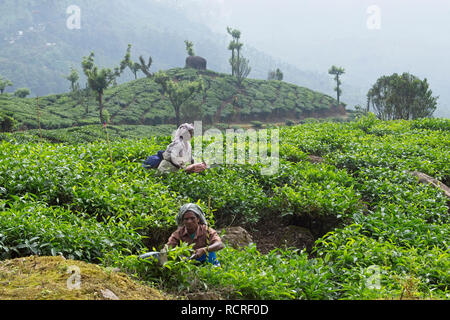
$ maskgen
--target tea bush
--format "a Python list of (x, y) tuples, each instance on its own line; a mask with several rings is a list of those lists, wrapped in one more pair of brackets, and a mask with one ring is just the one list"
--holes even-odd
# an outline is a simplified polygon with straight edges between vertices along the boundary
[(234, 288), (225, 292), (227, 299), (273, 299), (277, 300), (294, 299), (332, 299), (337, 298), (336, 285), (332, 280), (332, 274), (326, 265), (320, 260), (315, 259), (311, 260), (305, 252), (299, 252), (292, 250), (275, 249), (265, 255), (259, 254), (254, 244), (241, 250), (226, 248), (220, 252), (218, 258), (221, 262), (221, 268), (210, 266), (201, 267), (198, 271), (198, 277), (210, 287), (229, 288)]
[(7, 259), (31, 255), (62, 255), (68, 258), (89, 261), (98, 263), (106, 253), (114, 251), (124, 254), (130, 254), (142, 247), (141, 236), (137, 233), (125, 222), (111, 219), (107, 222), (101, 222), (82, 214), (76, 214), (59, 207), (49, 207), (45, 204), (34, 201), (33, 197), (25, 196), (15, 201), (0, 200), (0, 259)]
[[(172, 139), (167, 137), (142, 138), (149, 130), (134, 126), (108, 127), (111, 138), (109, 145), (102, 136), (93, 134), (99, 127), (54, 131), (54, 140), (64, 140), (67, 144), (53, 144), (40, 141), (39, 133), (2, 134), (0, 145), (0, 253), (3, 258), (35, 254), (61, 254), (79, 259), (119, 266), (140, 278), (176, 292), (212, 289), (231, 299), (389, 299), (401, 297), (413, 285), (413, 298), (448, 299), (449, 265), (448, 239), (450, 238), (448, 200), (442, 191), (432, 186), (421, 184), (409, 171), (417, 170), (426, 173), (447, 184), (450, 177), (449, 154), (450, 137), (444, 120), (380, 121), (370, 118), (363, 118), (354, 123), (310, 122), (300, 125), (280, 128), (280, 160), (278, 170), (272, 175), (262, 174), (263, 164), (223, 165), (198, 174), (188, 174), (181, 171), (166, 175), (143, 169), (141, 163), (146, 157), (164, 149)], [(284, 216), (301, 218), (333, 218), (341, 223), (328, 226), (325, 234), (319, 234), (312, 252), (308, 253), (294, 249), (278, 249), (263, 255), (253, 246), (239, 250), (226, 248), (217, 254), (223, 267), (197, 266), (185, 259), (191, 249), (185, 246), (176, 249), (162, 268), (150, 263), (139, 261), (136, 255), (146, 251), (143, 244), (166, 240), (161, 237), (175, 228), (175, 217), (180, 206), (187, 202), (198, 202), (212, 223), (218, 225), (240, 224), (250, 227), (261, 218), (280, 219)], [(323, 161), (319, 163), (309, 163), (310, 154), (321, 156)], [(314, 98), (314, 93), (297, 93), (297, 97)], [(91, 135), (92, 143), (81, 143)], [(206, 147), (211, 142), (203, 141), (201, 146)], [(120, 139), (123, 135), (134, 139)]]
[(216, 211), (215, 213), (217, 220), (227, 221), (237, 223), (242, 223), (257, 222), (266, 205), (266, 199), (265, 194), (256, 180), (249, 177), (242, 178), (236, 170), (218, 167), (199, 174), (188, 174), (182, 171), (160, 177), (161, 184), (167, 185), (170, 190), (175, 191), (191, 199), (195, 202), (199, 200), (205, 203), (209, 203)]

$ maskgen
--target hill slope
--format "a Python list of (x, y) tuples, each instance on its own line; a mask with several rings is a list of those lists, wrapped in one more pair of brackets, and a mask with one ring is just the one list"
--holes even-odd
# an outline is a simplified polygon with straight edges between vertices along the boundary
[[(195, 52), (208, 60), (208, 68), (222, 72), (230, 72), (229, 58), (231, 54), (227, 49), (230, 38), (222, 34), (216, 34), (203, 24), (190, 20), (182, 10), (178, 10), (167, 3), (155, 0), (116, 1), (60, 0), (25, 0), (21, 1), (3, 0), (0, 4), (0, 10), (3, 14), (0, 23), (0, 75), (9, 79), (15, 84), (6, 90), (11, 93), (18, 88), (27, 87), (31, 89), (32, 95), (45, 95), (66, 92), (70, 85), (63, 77), (69, 74), (71, 65), (81, 73), (81, 59), (94, 50), (99, 65), (112, 68), (122, 59), (128, 44), (132, 44), (132, 59), (137, 62), (140, 55), (153, 58), (152, 71), (184, 66), (186, 55), (184, 40), (193, 40)], [(244, 45), (243, 52), (250, 62), (252, 69), (251, 78), (266, 79), (269, 70), (280, 68), (283, 72), (286, 81), (332, 94), (333, 90), (333, 82), (329, 75), (300, 70), (294, 66), (274, 58), (256, 49), (249, 47), (243, 38)], [(70, 15), (65, 12), (69, 6), (76, 4), (81, 10), (81, 29), (70, 29), (65, 26)], [(121, 80), (121, 83), (135, 78), (128, 69)], [(349, 98), (349, 90), (345, 89), (346, 97)]]
[[(238, 88), (232, 76), (211, 71), (199, 71), (192, 69), (177, 68), (166, 71), (176, 81), (193, 80), (202, 77), (205, 85), (205, 91), (192, 98), (182, 109), (183, 121), (201, 120), (207, 124), (223, 122), (232, 123), (241, 123), (255, 120), (272, 122), (322, 116), (345, 115), (345, 109), (337, 106), (336, 100), (327, 95), (281, 81), (272, 81), (249, 79), (245, 80), (242, 88)], [(19, 122), (20, 129), (28, 129), (39, 128), (38, 115), (43, 129), (65, 128), (99, 123), (98, 104), (94, 95), (82, 100), (72, 93), (46, 96), (38, 99), (32, 98), (22, 99), (6, 95), (0, 96), (0, 102), (3, 112), (12, 116)], [(174, 123), (174, 112), (169, 100), (159, 92), (160, 86), (151, 79), (143, 78), (113, 87), (104, 92), (104, 105), (110, 115), (110, 123), (116, 125), (153, 125)]]

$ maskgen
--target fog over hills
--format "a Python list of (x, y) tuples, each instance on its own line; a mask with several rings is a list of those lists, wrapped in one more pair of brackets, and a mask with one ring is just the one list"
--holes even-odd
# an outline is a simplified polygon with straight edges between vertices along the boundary
[[(302, 70), (326, 73), (329, 67), (334, 64), (345, 68), (346, 72), (342, 82), (362, 93), (361, 102), (364, 106), (366, 92), (380, 76), (395, 73), (409, 72), (422, 79), (427, 78), (434, 95), (439, 97), (437, 115), (450, 117), (450, 101), (449, 84), (450, 60), (447, 56), (450, 49), (450, 38), (447, 34), (450, 30), (450, 1), (438, 0), (338, 0), (320, 0), (316, 1), (302, 0), (245, 0), (215, 0), (207, 2), (211, 5), (206, 11), (211, 14), (195, 15), (191, 9), (191, 17), (196, 17), (217, 32), (224, 30), (224, 26), (231, 25), (242, 30), (246, 43), (295, 66)], [(349, 92), (344, 85), (342, 100), (347, 101)], [(201, 8), (206, 2), (192, 0)], [(374, 27), (374, 21), (378, 17), (379, 29)], [(172, 1), (179, 4), (182, 1)]]
[[(227, 25), (242, 31), (243, 53), (249, 59), (252, 69), (249, 78), (265, 79), (269, 70), (279, 67), (283, 72), (285, 81), (307, 87), (334, 96), (334, 83), (327, 71), (333, 64), (344, 68), (342, 101), (350, 108), (357, 104), (365, 105), (367, 91), (380, 76), (395, 73), (409, 72), (422, 79), (427, 78), (434, 96), (439, 96), (436, 116), (450, 117), (450, 94), (447, 89), (450, 60), (445, 56), (450, 48), (449, 30), (450, 2), (435, 0), (424, 1), (414, 0), (339, 0), (277, 0), (110, 0), (89, 1), (85, 0), (1, 0), (0, 5), (0, 75), (12, 80), (15, 86), (6, 90), (12, 91), (20, 87), (30, 87), (33, 94), (43, 95), (68, 91), (69, 84), (63, 77), (73, 65), (81, 73), (80, 61), (93, 50), (100, 66), (116, 66), (123, 56), (128, 43), (132, 44), (132, 57), (134, 61), (141, 55), (153, 58), (152, 71), (184, 66), (186, 55), (184, 40), (193, 40), (196, 53), (208, 59), (208, 69), (220, 72), (230, 72), (228, 43), (231, 37), (225, 33)], [(80, 8), (80, 29), (69, 29), (66, 24), (71, 15), (66, 9), (73, 4)], [(133, 80), (132, 72), (127, 72), (118, 82)]]

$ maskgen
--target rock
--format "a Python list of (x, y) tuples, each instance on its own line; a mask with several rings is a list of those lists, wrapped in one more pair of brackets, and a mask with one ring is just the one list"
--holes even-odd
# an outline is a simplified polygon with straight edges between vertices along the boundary
[(308, 156), (308, 161), (310, 161), (312, 163), (322, 163), (323, 161), (323, 159), (321, 157), (312, 155), (308, 155), (307, 158)]
[(102, 288), (100, 291), (102, 295), (103, 298), (109, 300), (120, 300), (111, 290), (107, 289), (103, 290)]
[(251, 236), (244, 228), (240, 227), (229, 227), (223, 229), (218, 232), (220, 234), (225, 233), (221, 237), (223, 242), (227, 244), (236, 249), (240, 248), (241, 247), (247, 246), (251, 243), (253, 243), (253, 240)]
[(193, 68), (199, 70), (206, 70), (207, 66), (207, 61), (203, 57), (195, 56), (188, 56), (186, 60), (186, 67), (189, 68)]
[(430, 184), (437, 188), (440, 188), (445, 194), (449, 199), (450, 197), (450, 188), (443, 183), (423, 173), (416, 171), (409, 172), (418, 178), (419, 182), (426, 184)]

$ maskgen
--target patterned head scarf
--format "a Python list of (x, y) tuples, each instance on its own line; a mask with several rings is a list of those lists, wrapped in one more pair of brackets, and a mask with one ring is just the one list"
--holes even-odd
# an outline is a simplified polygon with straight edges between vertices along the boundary
[(183, 205), (180, 209), (178, 214), (176, 218), (176, 221), (179, 227), (183, 225), (183, 218), (184, 214), (188, 211), (190, 211), (194, 212), (199, 219), (199, 223), (202, 224), (207, 225), (207, 222), (204, 214), (201, 208), (196, 204), (192, 203), (188, 203), (188, 204)]

